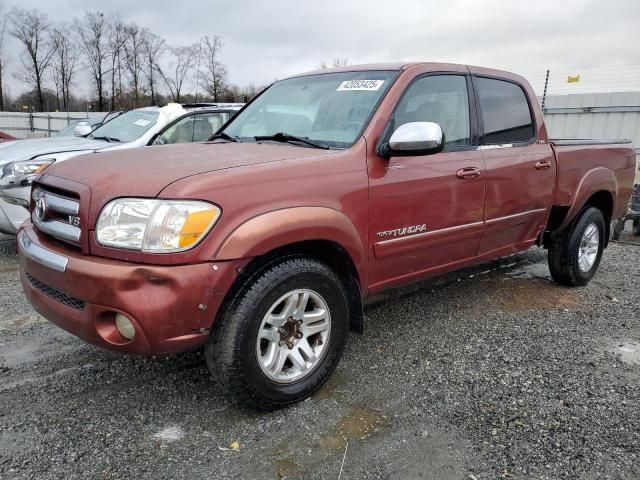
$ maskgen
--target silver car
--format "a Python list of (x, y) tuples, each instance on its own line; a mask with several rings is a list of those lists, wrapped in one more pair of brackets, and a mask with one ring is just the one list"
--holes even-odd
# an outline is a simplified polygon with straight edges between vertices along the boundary
[(188, 105), (170, 104), (165, 107), (150, 107), (133, 110), (120, 115), (82, 137), (59, 137), (23, 140), (0, 144), (0, 232), (11, 234), (15, 234), (20, 226), (29, 216), (31, 182), (51, 164), (91, 153), (156, 145), (205, 141), (215, 133), (232, 116), (241, 108), (242, 104), (208, 104)]

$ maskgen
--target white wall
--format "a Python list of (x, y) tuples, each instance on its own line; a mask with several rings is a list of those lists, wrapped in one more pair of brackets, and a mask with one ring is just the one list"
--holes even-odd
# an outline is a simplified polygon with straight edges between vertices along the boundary
[[(28, 138), (48, 136), (66, 127), (68, 123), (75, 120), (87, 118), (87, 112), (53, 113), (33, 113), (33, 132), (31, 126), (30, 113), (0, 112), (0, 130), (17, 138)], [(94, 112), (90, 112), (89, 117), (103, 117), (107, 113)]]
[[(603, 93), (556, 95), (547, 96), (545, 103), (544, 115), (550, 138), (569, 138), (628, 139), (632, 141), (640, 160), (640, 92), (613, 92)], [(640, 183), (640, 171), (636, 176), (636, 183)]]

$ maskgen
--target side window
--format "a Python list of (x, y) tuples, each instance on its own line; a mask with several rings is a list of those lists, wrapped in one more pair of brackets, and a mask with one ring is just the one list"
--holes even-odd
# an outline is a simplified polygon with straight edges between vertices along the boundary
[(153, 144), (174, 144), (207, 141), (225, 122), (229, 115), (224, 112), (212, 112), (210, 113), (205, 113), (190, 115), (182, 119), (164, 131), (156, 140)]
[(187, 143), (192, 142), (194, 125), (194, 115), (190, 115), (184, 118), (183, 118), (168, 128), (160, 135), (159, 135), (154, 144), (158, 145), (169, 144)]
[(199, 142), (208, 140), (225, 122), (227, 117), (226, 113), (219, 112), (200, 114), (195, 116), (193, 133), (193, 137), (192, 141)]
[(535, 136), (533, 122), (528, 102), (523, 89), (519, 86), (513, 83), (499, 80), (480, 77), (475, 77), (474, 82), (479, 100), (484, 128), (485, 144), (499, 144), (525, 142), (532, 140)]
[(394, 130), (405, 123), (414, 122), (434, 122), (439, 124), (443, 131), (446, 145), (471, 145), (470, 137), (469, 104), (466, 79), (460, 75), (435, 75), (421, 78), (416, 81), (410, 86), (400, 102), (394, 114)]

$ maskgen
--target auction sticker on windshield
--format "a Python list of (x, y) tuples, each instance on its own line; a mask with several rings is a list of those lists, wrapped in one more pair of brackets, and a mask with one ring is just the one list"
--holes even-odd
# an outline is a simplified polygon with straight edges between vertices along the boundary
[(145, 127), (151, 123), (151, 121), (150, 120), (140, 119), (135, 122), (134, 121), (134, 125)]
[(350, 90), (367, 91), (377, 91), (383, 84), (385, 80), (351, 80), (347, 81), (343, 81), (339, 86), (336, 91), (346, 91)]

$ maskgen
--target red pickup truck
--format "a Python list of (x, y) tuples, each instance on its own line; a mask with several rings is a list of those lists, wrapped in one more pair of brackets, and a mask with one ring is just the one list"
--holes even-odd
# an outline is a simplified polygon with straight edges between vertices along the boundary
[(22, 286), (35, 309), (52, 322), (93, 344), (116, 351), (138, 354), (164, 354), (202, 347), (212, 375), (240, 401), (266, 410), (304, 399), (325, 382), (339, 361), (350, 330), (363, 331), (363, 299), (384, 289), (542, 245), (548, 249), (551, 276), (563, 285), (584, 285), (594, 276), (609, 236), (610, 220), (624, 214), (631, 191), (636, 165), (633, 147), (625, 141), (550, 140), (531, 85), (519, 76), (495, 70), (451, 64), (417, 63), (368, 65), (308, 73), (279, 81), (268, 87), (206, 143), (95, 154), (51, 166), (33, 184), (31, 218), (18, 232)]

